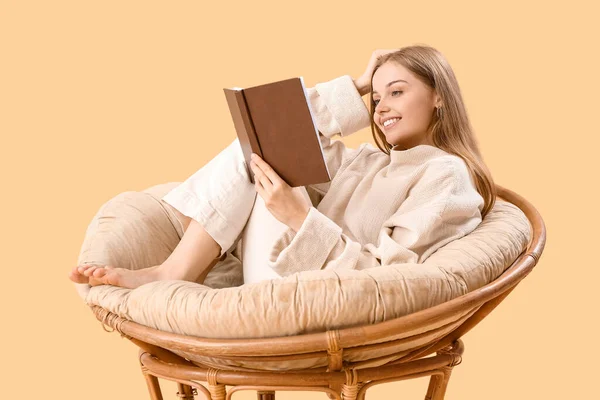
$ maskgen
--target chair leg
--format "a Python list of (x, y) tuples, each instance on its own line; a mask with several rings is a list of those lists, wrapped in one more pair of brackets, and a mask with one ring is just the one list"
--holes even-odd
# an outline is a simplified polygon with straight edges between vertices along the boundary
[(192, 387), (188, 385), (184, 384), (178, 382), (177, 384), (178, 390), (177, 395), (180, 399), (185, 400), (195, 400), (195, 398), (194, 394), (196, 393)]
[[(360, 390), (364, 385), (364, 382), (358, 382), (355, 386), (351, 385), (337, 384), (329, 384), (329, 388), (333, 390), (337, 393), (342, 396), (347, 396), (341, 398), (348, 399), (358, 399), (357, 395)], [(327, 397), (332, 400), (336, 398), (335, 396), (329, 393), (326, 393)]]
[(272, 391), (267, 390), (263, 391), (257, 391), (257, 400), (275, 400), (275, 391)]
[(451, 375), (452, 367), (444, 367), (440, 370), (443, 374), (436, 374), (431, 376), (425, 400), (443, 400), (445, 395), (446, 389)]
[(211, 396), (211, 400), (225, 400), (226, 396), (226, 385), (222, 384), (211, 384), (209, 381), (208, 385), (208, 389), (210, 393)]
[(158, 378), (146, 372), (143, 372), (144, 377), (146, 381), (150, 395), (151, 400), (163, 400), (162, 394), (159, 383)]
[(341, 398), (344, 400), (357, 400), (357, 396), (359, 391), (363, 385), (358, 383), (354, 385), (345, 385), (347, 384), (342, 385), (341, 394)]

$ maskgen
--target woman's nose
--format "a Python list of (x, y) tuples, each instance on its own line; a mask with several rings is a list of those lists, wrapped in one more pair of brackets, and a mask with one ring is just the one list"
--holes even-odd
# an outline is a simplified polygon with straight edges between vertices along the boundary
[(387, 110), (388, 110), (388, 107), (380, 100), (375, 107), (375, 112), (379, 114), (381, 114), (382, 111)]
[(375, 112), (380, 113), (381, 113), (382, 110), (386, 110), (389, 108), (383, 104), (386, 104), (384, 103), (380, 100), (377, 104), (375, 108)]

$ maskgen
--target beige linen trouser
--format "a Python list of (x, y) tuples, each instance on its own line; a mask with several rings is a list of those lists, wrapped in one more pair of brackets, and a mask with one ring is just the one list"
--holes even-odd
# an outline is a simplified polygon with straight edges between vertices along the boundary
[[(279, 221), (267, 210), (261, 197), (250, 180), (243, 153), (238, 138), (186, 180), (163, 196), (162, 200), (169, 204), (183, 214), (199, 222), (210, 236), (220, 245), (222, 260), (217, 263), (224, 262), (236, 248), (242, 238), (242, 259), (245, 283), (280, 277), (265, 263), (274, 242), (288, 227)], [(305, 188), (304, 193), (308, 201), (311, 201)]]

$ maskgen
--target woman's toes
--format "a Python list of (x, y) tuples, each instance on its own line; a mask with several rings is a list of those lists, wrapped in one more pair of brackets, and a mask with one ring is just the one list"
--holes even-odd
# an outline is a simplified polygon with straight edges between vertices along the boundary
[(103, 268), (99, 266), (91, 266), (91, 267), (86, 269), (82, 274), (89, 277), (93, 275), (94, 271), (98, 269), (99, 268)]
[(95, 279), (102, 283), (108, 285), (110, 285), (121, 286), (118, 284), (120, 280), (119, 278), (119, 274), (116, 272), (114, 272), (109, 269), (104, 269), (102, 276), (93, 278)]
[(75, 269), (69, 272), (68, 276), (71, 281), (78, 283), (88, 283), (89, 278), (86, 277), (82, 275), (78, 272), (76, 268)]
[(68, 275), (71, 280), (77, 283), (87, 283), (93, 286), (107, 284), (106, 274), (109, 270), (115, 268), (111, 266), (93, 265), (80, 265), (73, 268)]
[(101, 280), (93, 277), (90, 277), (89, 280), (89, 285), (92, 286), (104, 285), (106, 283)]
[(95, 278), (100, 278), (106, 274), (107, 272), (107, 268), (103, 267), (99, 267), (101, 268), (98, 268), (93, 271), (91, 276), (92, 276)]
[(76, 269), (78, 273), (83, 274), (84, 271), (88, 268), (90, 267), (88, 266), (77, 266)]
[(80, 274), (84, 275), (84, 272), (95, 266), (89, 265), (80, 265), (82, 266), (78, 266), (77, 269)]

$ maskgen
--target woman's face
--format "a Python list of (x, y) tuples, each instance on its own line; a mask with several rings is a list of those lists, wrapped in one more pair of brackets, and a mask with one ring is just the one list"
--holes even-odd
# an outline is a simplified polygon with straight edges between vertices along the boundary
[[(376, 105), (373, 117), (374, 121), (384, 134), (389, 144), (398, 146), (393, 150), (405, 150), (421, 144), (433, 145), (428, 129), (432, 120), (436, 104), (439, 104), (439, 98), (431, 88), (418, 79), (406, 68), (396, 62), (385, 62), (375, 73), (372, 80), (373, 90), (373, 98)], [(384, 126), (384, 121), (393, 117), (402, 118), (388, 127)]]

